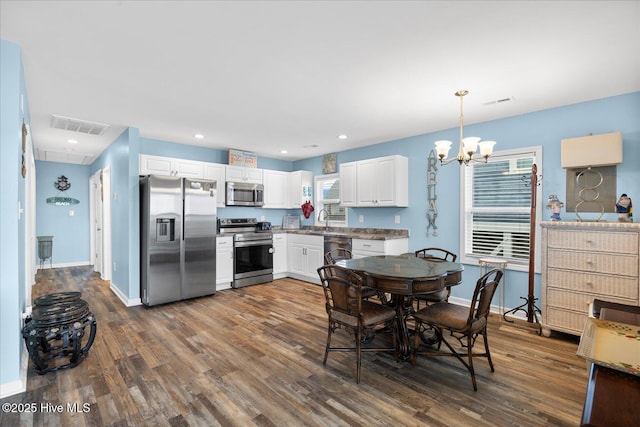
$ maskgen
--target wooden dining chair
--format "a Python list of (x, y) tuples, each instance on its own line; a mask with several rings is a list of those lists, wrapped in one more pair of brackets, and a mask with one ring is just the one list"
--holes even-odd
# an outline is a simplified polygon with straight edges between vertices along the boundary
[[(414, 343), (414, 349), (412, 361), (415, 365), (418, 355), (433, 356), (454, 356), (467, 368), (471, 375), (474, 392), (477, 391), (475, 373), (473, 362), (473, 357), (487, 357), (492, 373), (494, 369), (490, 353), (487, 335), (487, 319), (490, 309), (491, 302), (504, 272), (499, 269), (493, 269), (478, 279), (470, 306), (466, 307), (443, 301), (428, 305), (413, 315), (417, 325), (425, 324), (433, 328), (436, 332), (438, 340), (438, 351), (419, 351), (420, 337), (416, 333)], [(453, 337), (459, 340), (461, 346), (466, 349), (467, 362), (463, 359), (464, 353), (458, 353), (445, 338), (443, 332), (445, 330), (451, 331)], [(473, 347), (479, 335), (482, 335), (485, 349), (484, 353), (473, 353)], [(440, 351), (441, 342), (445, 344), (449, 352)], [(462, 342), (466, 337), (466, 343)]]
[(352, 259), (352, 254), (351, 250), (344, 248), (335, 248), (325, 253), (324, 258), (325, 260), (325, 264), (329, 265), (333, 264), (337, 261), (345, 259)]
[[(360, 382), (362, 352), (392, 352), (397, 362), (398, 358), (396, 340), (397, 317), (395, 309), (387, 306), (371, 302), (362, 298), (363, 280), (361, 276), (348, 269), (335, 265), (326, 265), (317, 269), (322, 284), (325, 297), (325, 306), (328, 316), (328, 331), (323, 366), (327, 361), (329, 352), (356, 352), (356, 383)], [(392, 332), (392, 342), (390, 346), (363, 346), (363, 338), (380, 327), (390, 328)], [(332, 335), (338, 328), (343, 328), (353, 334), (351, 346), (337, 347), (332, 346)]]
[[(425, 248), (415, 251), (416, 257), (432, 261), (442, 261), (455, 262), (457, 258), (457, 255), (445, 249), (433, 247)], [(443, 301), (447, 301), (451, 292), (451, 287), (447, 287), (437, 292), (415, 296), (416, 304), (416, 310), (420, 310), (420, 301), (423, 301), (428, 304)]]
[[(352, 254), (351, 250), (344, 248), (335, 248), (325, 253), (324, 257), (326, 265), (332, 265), (341, 260), (348, 259), (352, 259)], [(379, 299), (381, 303), (386, 303), (386, 297), (383, 293), (379, 293), (374, 289), (370, 287), (364, 286), (362, 294), (363, 298), (368, 299), (374, 297)]]

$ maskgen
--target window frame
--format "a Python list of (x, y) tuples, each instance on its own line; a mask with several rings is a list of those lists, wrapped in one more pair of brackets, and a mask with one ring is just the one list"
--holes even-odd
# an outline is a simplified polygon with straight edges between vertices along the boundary
[[(319, 213), (323, 206), (324, 199), (322, 197), (322, 191), (320, 191), (319, 184), (321, 181), (332, 180), (336, 179), (340, 180), (340, 173), (332, 173), (334, 174), (318, 175), (314, 177), (315, 208), (314, 215), (314, 226), (325, 226), (325, 221), (318, 221)], [(344, 206), (345, 214), (345, 221), (328, 221), (328, 225), (331, 227), (348, 227), (348, 208)], [(326, 199), (331, 201), (331, 203), (340, 203), (340, 199)]]
[[(507, 269), (519, 271), (529, 271), (529, 259), (516, 259), (500, 256), (477, 254), (467, 250), (466, 242), (474, 239), (467, 239), (467, 232), (473, 232), (473, 227), (467, 227), (467, 219), (473, 211), (473, 207), (469, 208), (467, 204), (467, 199), (471, 200), (470, 196), (473, 194), (473, 180), (470, 181), (472, 185), (469, 189), (466, 184), (468, 174), (473, 172), (473, 168), (477, 162), (472, 162), (467, 166), (460, 166), (460, 240), (459, 244), (460, 250), (460, 262), (464, 264), (479, 265), (479, 260), (485, 258), (493, 258), (507, 261)], [(514, 160), (524, 157), (533, 157), (533, 163), (537, 165), (538, 179), (538, 185), (536, 191), (536, 208), (535, 212), (536, 218), (534, 233), (534, 269), (536, 273), (541, 273), (541, 245), (539, 244), (541, 236), (542, 205), (541, 201), (542, 193), (541, 176), (542, 166), (542, 146), (533, 146), (494, 152), (492, 156), (488, 158), (488, 163), (509, 160)], [(523, 208), (507, 208), (498, 208), (511, 212), (518, 212)], [(531, 206), (526, 211), (530, 214)]]

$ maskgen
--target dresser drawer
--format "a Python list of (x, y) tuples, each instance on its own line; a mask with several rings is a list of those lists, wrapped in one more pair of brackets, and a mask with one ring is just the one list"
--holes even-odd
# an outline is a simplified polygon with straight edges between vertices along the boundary
[(546, 319), (545, 326), (555, 329), (568, 332), (577, 335), (581, 335), (588, 316), (586, 311), (582, 313), (561, 309), (551, 307), (547, 307), (546, 314)]
[(638, 233), (612, 232), (578, 232), (571, 230), (549, 230), (547, 238), (547, 244), (549, 248), (557, 248), (616, 253), (638, 255)]
[(573, 252), (555, 249), (548, 250), (547, 263), (548, 267), (553, 268), (577, 270), (587, 272), (592, 272), (638, 277), (638, 255), (614, 255), (590, 252)]
[(587, 292), (592, 294), (607, 295), (615, 295), (621, 298), (628, 298), (635, 301), (638, 301), (638, 277), (627, 277), (599, 274), (593, 274), (564, 270), (550, 269), (547, 270), (547, 288), (560, 288), (563, 290), (569, 290)]
[(621, 304), (636, 305), (638, 300), (621, 298), (619, 296), (613, 297), (587, 293), (574, 292), (557, 289), (547, 289), (548, 307), (566, 309), (577, 312), (588, 313), (588, 306), (595, 298)]

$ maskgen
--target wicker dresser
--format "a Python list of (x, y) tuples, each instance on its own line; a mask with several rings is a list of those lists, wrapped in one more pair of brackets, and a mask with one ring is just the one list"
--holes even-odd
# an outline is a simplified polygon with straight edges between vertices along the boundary
[(549, 336), (551, 329), (580, 336), (584, 327), (589, 305), (595, 298), (625, 304), (640, 305), (639, 279), (640, 261), (640, 223), (565, 222), (542, 222), (542, 331), (544, 336)]

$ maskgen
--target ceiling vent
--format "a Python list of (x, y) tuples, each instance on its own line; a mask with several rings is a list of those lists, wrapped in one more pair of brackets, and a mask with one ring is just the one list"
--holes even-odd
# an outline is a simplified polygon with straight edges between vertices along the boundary
[(77, 119), (69, 118), (55, 115), (51, 115), (51, 128), (77, 132), (94, 135), (100, 135), (104, 133), (109, 126), (109, 125)]
[(503, 98), (491, 101), (485, 102), (484, 105), (488, 106), (490, 105), (506, 103), (514, 100), (516, 98), (512, 97), (505, 97), (507, 98)]
[(90, 154), (54, 151), (43, 149), (37, 149), (36, 156), (36, 160), (64, 163), (80, 164), (83, 165), (88, 165), (92, 163), (94, 159), (94, 156)]

